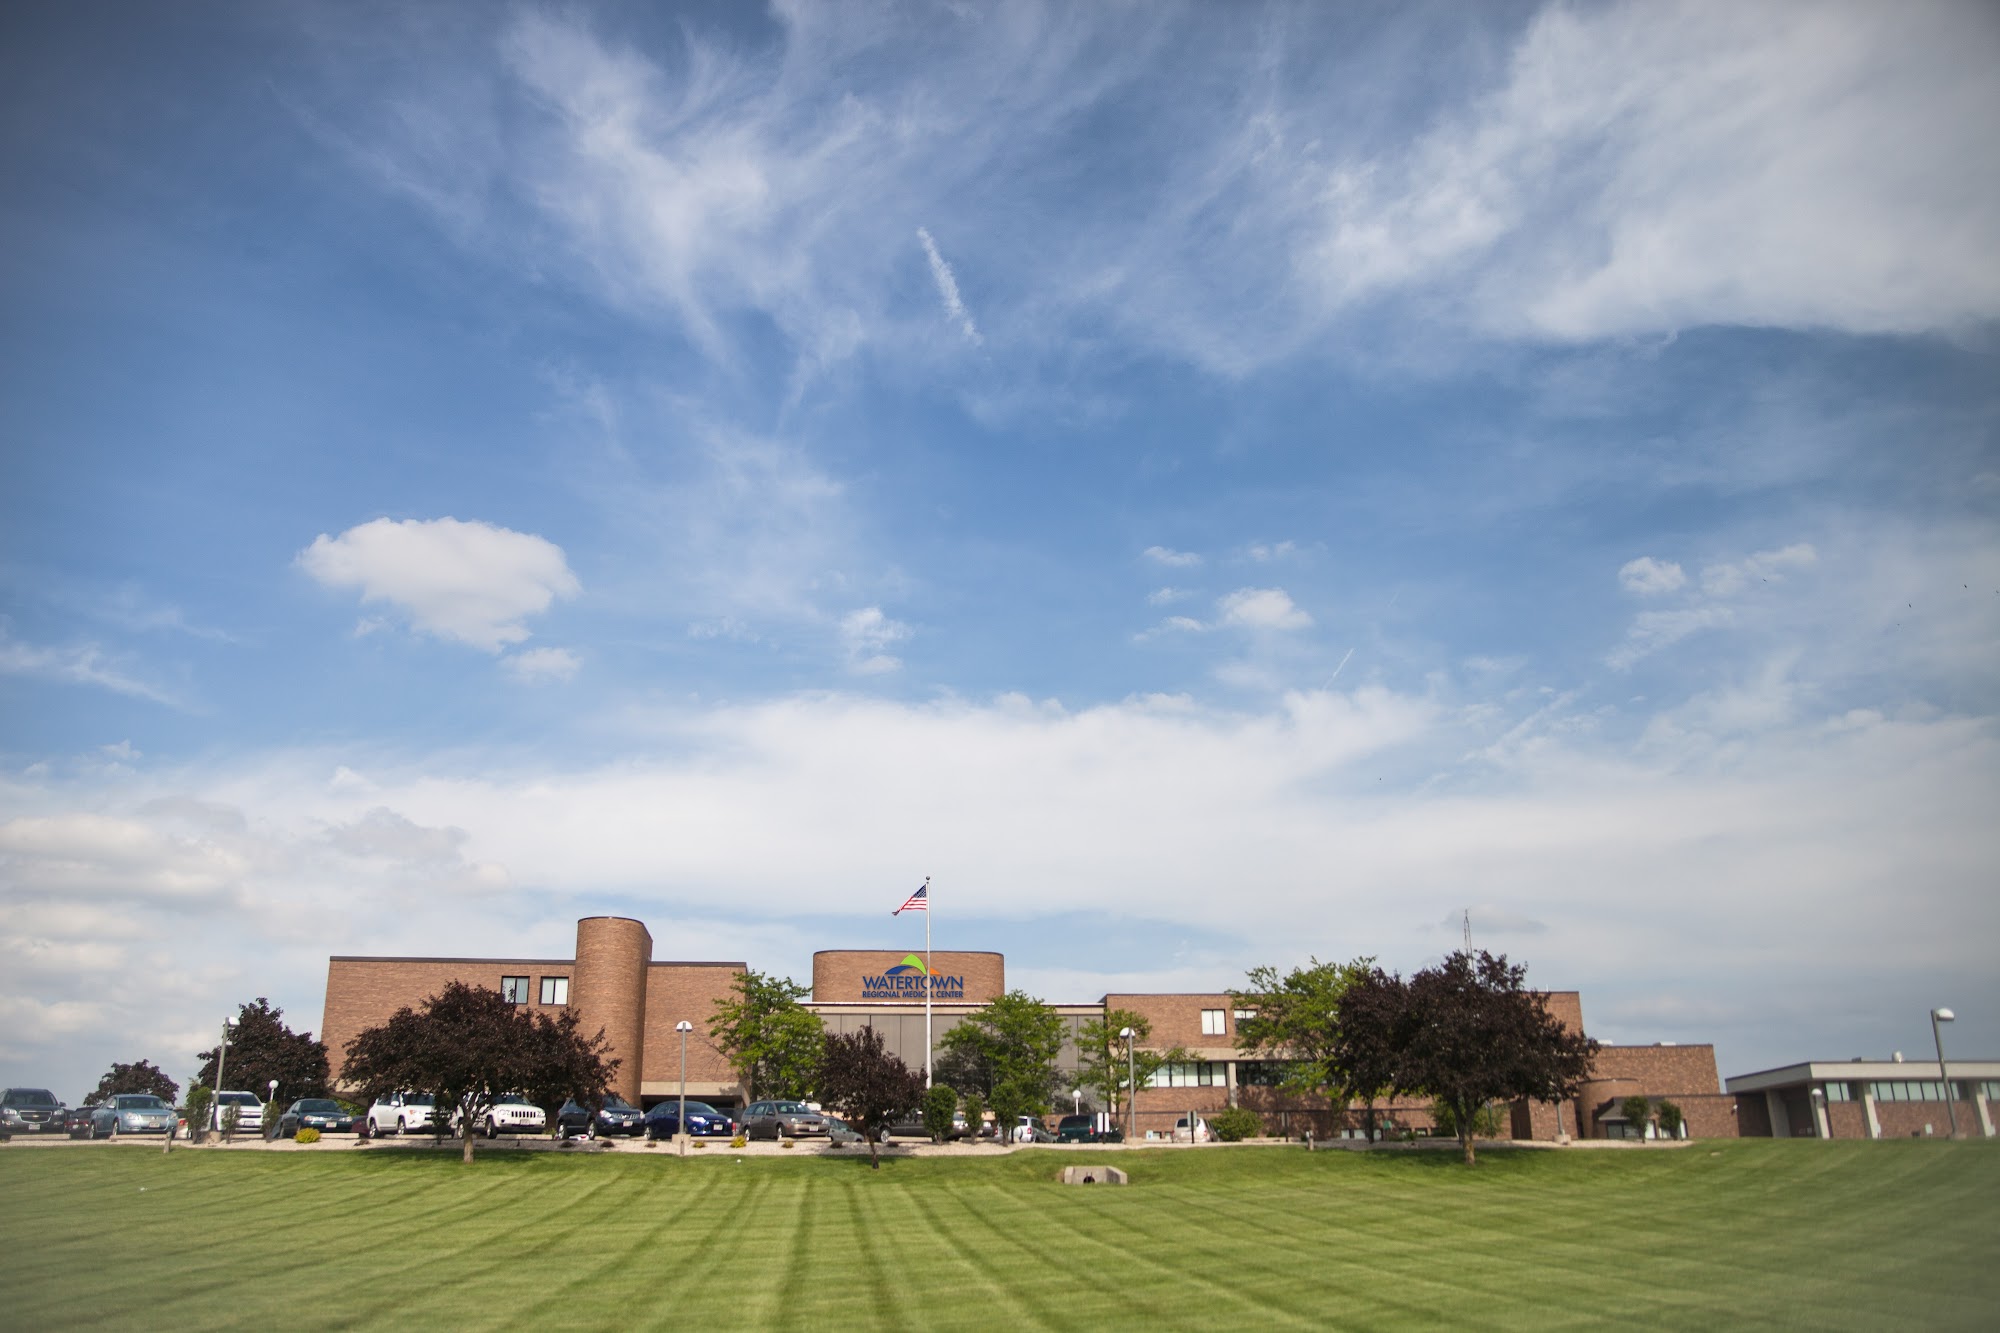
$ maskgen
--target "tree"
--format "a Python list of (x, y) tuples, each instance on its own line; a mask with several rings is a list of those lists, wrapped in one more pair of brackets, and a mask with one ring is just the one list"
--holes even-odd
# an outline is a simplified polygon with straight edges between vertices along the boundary
[(584, 1039), (567, 1010), (557, 1019), (515, 1004), (489, 989), (452, 981), (420, 1009), (400, 1008), (386, 1023), (359, 1033), (346, 1047), (345, 1079), (360, 1086), (364, 1100), (399, 1090), (430, 1093), (434, 1099), (434, 1133), (441, 1137), (446, 1119), (456, 1111), (464, 1136), (463, 1161), (473, 1161), (477, 1121), (503, 1093), (516, 1092), (553, 1103), (572, 1096), (585, 1103), (600, 1100), (620, 1061), (605, 1058), (606, 1042), (602, 1032)]
[(872, 1026), (850, 1033), (824, 1035), (821, 1061), (814, 1078), (822, 1101), (855, 1126), (868, 1142), (872, 1169), (879, 1170), (879, 1141), (882, 1130), (917, 1108), (924, 1098), (923, 1078), (884, 1048), (880, 1034)]
[[(1150, 1021), (1130, 1010), (1112, 1009), (1101, 1019), (1089, 1019), (1080, 1026), (1077, 1040), (1079, 1057), (1078, 1086), (1099, 1093), (1114, 1118), (1122, 1114), (1124, 1095), (1133, 1077), (1142, 1088), (1161, 1067), (1189, 1060), (1188, 1051), (1178, 1046), (1159, 1051), (1146, 1047), (1151, 1037)], [(1129, 1028), (1134, 1033), (1129, 1054), (1121, 1031)]]
[(177, 1099), (179, 1086), (159, 1068), (144, 1059), (130, 1064), (113, 1063), (94, 1091), (85, 1096), (84, 1102), (87, 1106), (100, 1104), (117, 1094), (153, 1094), (171, 1106)]
[(1655, 1113), (1661, 1134), (1667, 1138), (1674, 1139), (1681, 1137), (1684, 1120), (1684, 1114), (1677, 1104), (1668, 1100), (1661, 1100), (1655, 1109)]
[(1237, 1009), (1249, 1013), (1236, 1021), (1238, 1049), (1284, 1061), (1285, 1073), (1279, 1085), (1296, 1096), (1325, 1096), (1338, 1108), (1355, 1096), (1367, 1100), (1371, 1138), (1373, 1131), (1373, 1102), (1384, 1084), (1351, 1085), (1339, 1061), (1340, 1026), (1338, 1012), (1342, 998), (1356, 982), (1375, 970), (1373, 958), (1359, 958), (1348, 964), (1322, 963), (1316, 959), (1281, 976), (1275, 967), (1261, 966), (1249, 972), (1245, 990), (1229, 992)]
[(735, 997), (716, 1000), (708, 1034), (730, 1061), (746, 1089), (749, 1102), (777, 1097), (805, 1099), (813, 1093), (813, 1077), (822, 1061), (824, 1025), (799, 1003), (810, 990), (788, 979), (747, 969), (738, 975), (732, 985)]
[[(294, 1033), (282, 1023), (283, 1010), (271, 1006), (266, 997), (258, 997), (253, 1003), (240, 1005), (222, 1072), (235, 1087), (254, 1092), (262, 1101), (272, 1079), (290, 1099), (328, 1096), (330, 1072), (327, 1047), (308, 1032)], [(197, 1059), (202, 1062), (194, 1081), (213, 1088), (217, 1072), (219, 1047), (198, 1053)]]
[(1527, 1098), (1550, 1102), (1574, 1094), (1587, 1074), (1598, 1047), (1594, 1040), (1568, 1030), (1548, 1012), (1545, 997), (1524, 987), (1526, 968), (1490, 954), (1460, 951), (1409, 979), (1406, 1002), (1397, 1027), (1398, 1066), (1394, 1082), (1396, 1092), (1426, 1095), (1444, 1107), (1456, 1130), (1466, 1164), (1474, 1163), (1473, 1134), (1478, 1110), (1487, 1102)]
[(1648, 1098), (1640, 1094), (1634, 1094), (1622, 1099), (1619, 1110), (1627, 1122), (1629, 1130), (1641, 1138), (1645, 1137), (1645, 1127), (1652, 1115), (1652, 1107)]
[(1370, 1143), (1378, 1138), (1376, 1102), (1393, 1088), (1399, 1056), (1398, 1032), (1408, 1000), (1408, 987), (1399, 976), (1385, 973), (1366, 959), (1358, 959), (1350, 967), (1366, 968), (1350, 978), (1336, 1005), (1335, 1038), (1325, 1062), (1344, 1100), (1362, 1101), (1364, 1132)]
[(1001, 1134), (1008, 1134), (1020, 1116), (1045, 1113), (1049, 1108), (1056, 1081), (1055, 1061), (1064, 1043), (1063, 1019), (1047, 1006), (1020, 990), (1008, 991), (965, 1018), (942, 1039), (947, 1054), (938, 1060), (934, 1074), (955, 1086), (979, 1092), (994, 1111)]
[(943, 1141), (950, 1135), (957, 1106), (957, 1094), (952, 1087), (942, 1084), (935, 1084), (924, 1093), (922, 1101), (922, 1115), (925, 1129), (934, 1143)]

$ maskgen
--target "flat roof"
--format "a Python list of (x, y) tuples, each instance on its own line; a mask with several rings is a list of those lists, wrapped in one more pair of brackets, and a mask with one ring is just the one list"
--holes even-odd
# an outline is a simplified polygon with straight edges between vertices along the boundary
[[(1725, 1089), (1731, 1093), (1753, 1092), (1814, 1083), (1852, 1081), (1936, 1080), (1945, 1077), (1936, 1061), (1847, 1060), (1843, 1061), (1811, 1061), (1730, 1077), (1725, 1082)], [(1947, 1059), (1944, 1066), (1954, 1081), (2000, 1079), (2000, 1061)]]

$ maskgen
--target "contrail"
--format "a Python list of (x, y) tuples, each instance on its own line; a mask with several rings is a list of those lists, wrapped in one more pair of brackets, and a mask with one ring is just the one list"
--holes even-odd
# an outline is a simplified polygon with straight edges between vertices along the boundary
[(947, 316), (959, 322), (966, 337), (976, 345), (983, 341), (961, 298), (953, 271), (941, 254), (927, 228), (919, 227), (916, 233), (926, 253), (936, 285)]
[(1323, 687), (1330, 687), (1351, 658), (1355, 650), (1351, 646)]

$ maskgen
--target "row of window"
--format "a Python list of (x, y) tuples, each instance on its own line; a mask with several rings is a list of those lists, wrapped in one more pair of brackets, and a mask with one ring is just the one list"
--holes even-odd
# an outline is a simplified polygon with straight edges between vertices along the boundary
[[(565, 976), (545, 976), (540, 979), (540, 1003), (544, 1005), (566, 1005), (569, 1001), (569, 978)], [(501, 980), (501, 995), (509, 1004), (527, 1004), (529, 1000), (531, 978), (527, 976), (503, 976)]]
[(1148, 1078), (1147, 1086), (1156, 1088), (1175, 1087), (1214, 1087), (1227, 1086), (1227, 1062), (1188, 1062), (1163, 1065)]
[[(1945, 1083), (1941, 1080), (1898, 1080), (1873, 1082), (1865, 1085), (1858, 1082), (1829, 1082), (1824, 1085), (1826, 1098), (1829, 1103), (1859, 1100), (1865, 1087), (1875, 1100), (1883, 1102), (1940, 1102), (1946, 1100)], [(1957, 1100), (1972, 1100), (1976, 1092), (1992, 1100), (2000, 1100), (2000, 1081), (1962, 1082), (1953, 1080)]]

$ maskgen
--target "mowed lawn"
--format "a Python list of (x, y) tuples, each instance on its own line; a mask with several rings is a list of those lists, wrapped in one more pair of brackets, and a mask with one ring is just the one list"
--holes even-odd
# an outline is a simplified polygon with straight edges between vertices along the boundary
[[(1796, 1325), (1820, 1328), (2000, 1327), (2000, 1143), (1760, 1141), (1647, 1151), (1489, 1151), (1469, 1170), (1447, 1153), (1307, 1153), (1296, 1147), (1100, 1154), (1039, 1150), (989, 1158), (899, 1159), (871, 1173), (864, 1158), (737, 1159), (716, 1148), (685, 1160), (630, 1149), (598, 1156), (495, 1152), (465, 1168), (451, 1151), (174, 1152), (111, 1146), (0, 1151), (0, 1323), (8, 1327), (555, 1327), (1050, 1328), (1466, 1325), (1480, 1327)], [(1058, 1186), (1058, 1166), (1094, 1159), (1129, 1169), (1130, 1187)]]

